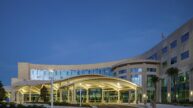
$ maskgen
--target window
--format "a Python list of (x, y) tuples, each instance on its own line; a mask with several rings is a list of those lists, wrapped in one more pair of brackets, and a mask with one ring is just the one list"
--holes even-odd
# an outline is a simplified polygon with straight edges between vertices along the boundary
[(117, 73), (115, 72), (114, 71), (113, 76), (117, 76)]
[(33, 80), (50, 80), (50, 78), (53, 74), (54, 75), (54, 79), (57, 80), (65, 79), (66, 78), (75, 76), (79, 75), (88, 74), (101, 74), (107, 76), (113, 76), (113, 74), (111, 70), (111, 68), (107, 67), (108, 68), (93, 69), (87, 70), (89, 69), (85, 70), (55, 70), (54, 73), (52, 73), (48, 70), (42, 70), (34, 69), (30, 69), (30, 79)]
[(126, 70), (121, 70), (117, 73), (122, 74), (123, 74), (127, 72)]
[(132, 82), (141, 86), (142, 84), (142, 76), (137, 74), (135, 75), (131, 75), (131, 80)]
[(127, 79), (127, 76), (119, 76), (119, 78), (123, 79)]
[(189, 51), (184, 51), (186, 52), (181, 53), (181, 60), (187, 59), (189, 56)]
[(168, 52), (168, 48), (167, 47), (163, 47), (165, 48), (162, 48), (162, 54), (164, 54)]
[(171, 59), (171, 64), (173, 64), (177, 63), (177, 56), (176, 56), (172, 58)]
[(181, 41), (182, 43), (186, 42), (189, 38), (189, 32), (187, 32), (187, 33), (181, 36)]
[(167, 67), (167, 61), (164, 61), (162, 64), (163, 67)]
[(170, 45), (171, 49), (175, 48), (177, 45), (177, 40), (174, 40)]
[(157, 60), (158, 60), (158, 58), (157, 53), (154, 53), (153, 55), (146, 59)]
[(156, 68), (147, 68), (147, 71), (150, 72), (156, 72)]
[(147, 75), (147, 87), (153, 87), (153, 85), (152, 78), (156, 75)]
[(131, 72), (142, 72), (142, 68), (131, 68)]

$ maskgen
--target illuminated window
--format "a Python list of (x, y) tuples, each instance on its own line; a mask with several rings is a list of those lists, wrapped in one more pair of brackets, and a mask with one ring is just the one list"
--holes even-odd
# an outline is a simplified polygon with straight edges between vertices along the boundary
[(142, 72), (142, 68), (131, 68), (131, 72)]
[(142, 84), (142, 76), (137, 74), (135, 75), (131, 75), (131, 82), (135, 83), (136, 84), (141, 86)]

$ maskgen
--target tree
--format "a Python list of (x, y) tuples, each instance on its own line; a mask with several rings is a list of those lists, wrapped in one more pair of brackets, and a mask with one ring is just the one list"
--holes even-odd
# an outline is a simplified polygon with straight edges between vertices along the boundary
[(48, 102), (48, 96), (47, 98), (48, 94), (48, 91), (46, 87), (44, 86), (43, 86), (40, 91), (40, 95), (41, 99), (43, 99), (44, 102)]
[(154, 91), (154, 97), (152, 105), (152, 108), (156, 108), (156, 101), (157, 95), (156, 94), (157, 88), (157, 84), (159, 81), (159, 77), (158, 77), (154, 75), (153, 75), (151, 79), (152, 82), (155, 90)]
[(1, 81), (0, 82), (0, 102), (4, 100), (6, 97), (6, 92), (4, 88), (3, 89), (3, 85)]
[(174, 67), (169, 68), (166, 72), (166, 73), (171, 79), (173, 83), (174, 91), (174, 102), (176, 102), (176, 81), (179, 71), (179, 69)]

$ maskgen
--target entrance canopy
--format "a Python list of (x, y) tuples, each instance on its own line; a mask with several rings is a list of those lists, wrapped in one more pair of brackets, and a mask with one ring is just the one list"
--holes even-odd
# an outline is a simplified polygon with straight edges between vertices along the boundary
[[(80, 88), (84, 89), (95, 88), (101, 88), (105, 90), (135, 90), (141, 87), (133, 83), (126, 80), (121, 79), (119, 78), (109, 77), (98, 75), (80, 75), (82, 76), (77, 76), (69, 78), (62, 80), (60, 80), (54, 81), (54, 90), (64, 89), (67, 88), (76, 87), (77, 89)], [(14, 88), (15, 88), (25, 94), (29, 92), (29, 89), (31, 89), (31, 91), (35, 93), (35, 92), (39, 94), (40, 90), (42, 87), (43, 86), (47, 86), (45, 87), (50, 88), (50, 81), (44, 81), (33, 80), (29, 81), (21, 81), (17, 83), (14, 84)]]

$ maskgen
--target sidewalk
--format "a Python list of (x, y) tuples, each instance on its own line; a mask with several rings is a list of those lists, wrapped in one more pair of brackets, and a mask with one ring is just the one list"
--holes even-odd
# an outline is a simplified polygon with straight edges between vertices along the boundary
[[(156, 108), (193, 108), (193, 106), (179, 106), (175, 105), (163, 104), (156, 104)], [(147, 107), (148, 108), (152, 108), (148, 102)], [(141, 105), (142, 105), (142, 104), (141, 103)]]

